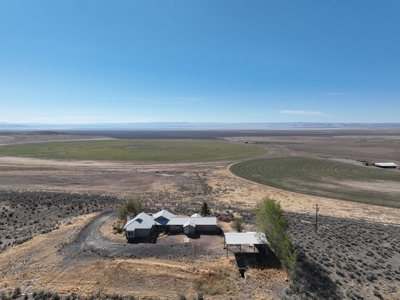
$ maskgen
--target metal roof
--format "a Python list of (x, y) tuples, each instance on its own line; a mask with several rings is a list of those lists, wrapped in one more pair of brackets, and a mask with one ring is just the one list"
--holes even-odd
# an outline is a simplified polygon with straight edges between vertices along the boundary
[(188, 222), (192, 220), (193, 220), (195, 225), (215, 225), (217, 224), (216, 217), (203, 217), (199, 218), (183, 217), (177, 217), (175, 218), (171, 218), (167, 224), (168, 225), (184, 225)]
[(197, 213), (194, 214), (190, 216), (192, 217), (196, 217), (195, 218), (199, 217), (203, 217), (199, 214)]
[(397, 169), (398, 165), (392, 162), (384, 162), (382, 163), (374, 163), (375, 166), (384, 167), (396, 167)]
[(190, 219), (190, 220), (186, 222), (183, 226), (184, 227), (191, 226), (192, 227), (196, 227), (196, 224), (194, 220), (192, 219)]
[(126, 230), (130, 231), (134, 231), (134, 230), (139, 228), (144, 229), (150, 229), (155, 223), (155, 222), (151, 216), (143, 212), (142, 212), (134, 218), (128, 221), (123, 228)]
[(244, 233), (225, 233), (225, 243), (229, 245), (236, 245), (243, 244), (247, 245), (252, 244), (268, 244), (268, 242), (264, 233), (251, 232), (248, 232)]
[(162, 217), (166, 219), (174, 218), (177, 216), (165, 210), (160, 210), (162, 211), (157, 212), (159, 213), (153, 214), (153, 219), (158, 219), (156, 218)]

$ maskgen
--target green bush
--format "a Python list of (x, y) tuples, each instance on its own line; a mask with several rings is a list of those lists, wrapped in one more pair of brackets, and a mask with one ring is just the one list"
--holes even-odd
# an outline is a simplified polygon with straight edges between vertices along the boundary
[(121, 220), (125, 220), (127, 216), (131, 215), (135, 215), (140, 213), (141, 211), (142, 213), (142, 204), (141, 199), (137, 197), (138, 198), (132, 198), (128, 199), (128, 201), (123, 204), (120, 210), (119, 217)]
[(293, 248), (290, 236), (287, 232), (289, 227), (289, 223), (283, 215), (280, 203), (266, 196), (257, 206), (255, 212), (255, 218), (257, 226), (259, 232), (265, 233), (270, 247), (281, 262), (282, 267), (287, 271), (290, 277), (294, 277), (297, 264), (297, 255)]

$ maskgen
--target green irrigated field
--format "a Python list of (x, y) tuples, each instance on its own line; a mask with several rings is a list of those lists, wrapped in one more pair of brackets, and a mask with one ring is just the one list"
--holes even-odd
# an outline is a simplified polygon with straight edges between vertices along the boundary
[(258, 159), (239, 163), (232, 165), (230, 169), (232, 173), (243, 178), (259, 183), (285, 190), (311, 195), (370, 204), (400, 208), (400, 172), (397, 170), (386, 170), (373, 167), (367, 167), (321, 159), (306, 157), (286, 157), (278, 158)]
[(0, 147), (0, 155), (41, 158), (62, 159), (99, 160), (158, 162), (221, 161), (225, 160), (229, 161), (261, 156), (267, 153), (265, 149), (255, 146), (238, 144), (234, 144), (226, 142), (208, 142), (198, 141), (176, 140), (109, 140), (105, 141), (88, 141), (66, 142), (56, 142), (13, 145)]

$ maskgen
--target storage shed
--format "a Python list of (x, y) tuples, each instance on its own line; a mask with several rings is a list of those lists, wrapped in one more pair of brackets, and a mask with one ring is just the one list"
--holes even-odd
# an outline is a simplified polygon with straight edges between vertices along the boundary
[(382, 168), (391, 168), (395, 169), (398, 168), (398, 165), (392, 162), (381, 162), (379, 163), (374, 163), (374, 166)]

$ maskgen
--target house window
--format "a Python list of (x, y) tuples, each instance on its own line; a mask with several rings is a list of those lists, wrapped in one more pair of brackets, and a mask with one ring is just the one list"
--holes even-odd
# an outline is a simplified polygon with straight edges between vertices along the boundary
[(177, 225), (176, 224), (175, 229), (179, 229), (180, 227), (181, 226)]

